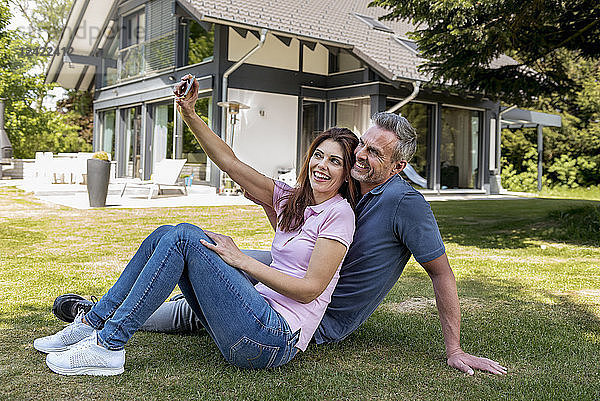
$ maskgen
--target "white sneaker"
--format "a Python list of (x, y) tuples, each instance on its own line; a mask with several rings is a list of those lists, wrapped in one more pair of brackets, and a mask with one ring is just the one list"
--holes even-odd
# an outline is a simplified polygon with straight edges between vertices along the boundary
[(125, 350), (112, 351), (105, 348), (97, 344), (97, 333), (95, 330), (93, 335), (83, 340), (66, 351), (48, 354), (46, 358), (46, 364), (53, 372), (64, 375), (99, 375), (104, 376), (121, 374), (124, 370), (125, 356)]
[(82, 322), (84, 314), (82, 310), (76, 317), (74, 321), (57, 333), (53, 335), (35, 339), (33, 345), (36, 350), (46, 353), (55, 352), (60, 352), (68, 350), (70, 346), (77, 343), (83, 339), (90, 336), (94, 332), (94, 328)]

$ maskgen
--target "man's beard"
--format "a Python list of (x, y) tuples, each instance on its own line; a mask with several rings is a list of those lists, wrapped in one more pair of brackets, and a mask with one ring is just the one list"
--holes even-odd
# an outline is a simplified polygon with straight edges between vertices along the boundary
[(360, 173), (353, 169), (352, 168), (351, 173), (352, 178), (356, 179), (360, 183), (368, 183), (366, 184), (380, 183), (384, 181), (384, 176), (383, 171), (377, 174), (371, 169), (365, 173)]

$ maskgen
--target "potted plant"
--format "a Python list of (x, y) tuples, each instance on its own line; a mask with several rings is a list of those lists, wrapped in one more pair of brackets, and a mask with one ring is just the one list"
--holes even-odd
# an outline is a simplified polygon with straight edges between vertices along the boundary
[(105, 207), (109, 181), (110, 177), (110, 167), (109, 156), (104, 150), (93, 154), (91, 159), (87, 159), (87, 185), (90, 207)]

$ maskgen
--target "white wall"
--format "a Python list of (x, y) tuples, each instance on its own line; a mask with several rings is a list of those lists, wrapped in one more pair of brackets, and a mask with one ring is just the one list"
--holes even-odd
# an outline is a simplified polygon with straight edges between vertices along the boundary
[(320, 44), (316, 44), (314, 51), (307, 47), (308, 46), (303, 46), (303, 72), (314, 73), (324, 75), (328, 75), (328, 71), (329, 53), (326, 47)]
[[(274, 36), (268, 32), (264, 45), (246, 61), (246, 63), (284, 69), (298, 71), (299, 69), (299, 40), (294, 38), (291, 42), (289, 47), (287, 46)], [(259, 43), (259, 39), (252, 34), (248, 32), (245, 39), (233, 29), (229, 28), (229, 38), (228, 59), (231, 61), (238, 61)]]
[[(298, 98), (293, 96), (235, 89), (229, 88), (228, 93), (228, 101), (237, 101), (249, 106), (250, 109), (240, 111), (235, 129), (233, 149), (239, 158), (260, 172), (272, 178), (277, 178), (277, 171), (282, 168), (295, 169), (297, 137), (298, 107)], [(230, 121), (228, 117), (228, 133), (231, 133)]]

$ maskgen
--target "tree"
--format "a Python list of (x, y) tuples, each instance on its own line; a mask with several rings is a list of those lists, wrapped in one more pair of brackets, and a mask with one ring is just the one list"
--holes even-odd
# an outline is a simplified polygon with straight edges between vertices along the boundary
[(0, 72), (0, 97), (6, 98), (6, 130), (13, 147), (13, 155), (18, 158), (32, 158), (36, 151), (55, 151), (62, 152), (88, 150), (92, 148), (77, 134), (81, 127), (69, 122), (66, 115), (44, 108), (41, 101), (55, 85), (44, 83), (44, 74), (35, 71), (43, 61), (42, 57), (35, 51), (40, 45), (25, 33), (15, 30), (6, 30), (7, 22), (10, 18), (10, 13), (6, 7), (0, 5)]
[[(566, 55), (589, 60), (600, 56), (600, 3), (596, 0), (374, 0), (371, 5), (383, 7), (390, 12), (382, 19), (407, 19), (419, 27), (411, 36), (416, 40), (420, 52), (427, 61), (422, 67), (424, 71), (432, 73), (432, 84), (445, 84), (450, 82), (458, 90), (483, 93), (494, 99), (502, 99), (512, 104), (523, 104), (532, 99), (557, 94), (562, 94), (581, 89), (568, 73)], [(509, 64), (500, 65), (495, 61), (503, 55), (511, 56), (516, 61)]]
[(73, 0), (7, 0), (18, 9), (28, 22), (30, 31), (29, 34), (32, 39), (39, 44), (41, 49), (47, 49), (49, 46), (56, 47), (61, 33), (65, 25)]
[(3, 4), (0, 4), (0, 37), (5, 34), (5, 29), (8, 25), (10, 20), (10, 14), (8, 6)]
[(68, 123), (79, 127), (79, 135), (84, 142), (91, 146), (93, 139), (93, 94), (87, 91), (69, 90), (65, 98), (62, 99), (57, 102), (57, 108), (59, 112), (64, 114)]
[[(562, 117), (562, 128), (544, 128), (544, 150), (543, 159), (546, 166), (544, 178), (547, 186), (575, 187), (596, 185), (600, 184), (600, 177), (597, 172), (600, 167), (600, 60), (575, 61), (574, 58), (565, 57), (568, 61), (565, 66), (570, 79), (574, 81), (579, 89), (564, 96), (538, 99), (535, 108), (539, 110), (560, 113)], [(534, 190), (537, 173), (536, 131), (531, 129), (525, 130), (503, 131), (502, 140), (503, 170), (502, 170), (503, 184), (506, 188), (516, 190)]]

